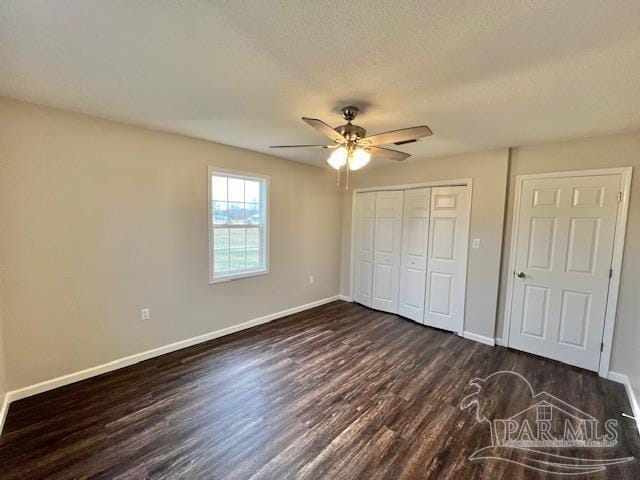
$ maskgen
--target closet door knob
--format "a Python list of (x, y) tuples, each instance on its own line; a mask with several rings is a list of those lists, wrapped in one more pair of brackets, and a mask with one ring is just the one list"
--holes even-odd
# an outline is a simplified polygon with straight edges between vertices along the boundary
[(525, 278), (526, 276), (524, 272), (521, 271), (516, 273), (517, 277), (521, 278)]

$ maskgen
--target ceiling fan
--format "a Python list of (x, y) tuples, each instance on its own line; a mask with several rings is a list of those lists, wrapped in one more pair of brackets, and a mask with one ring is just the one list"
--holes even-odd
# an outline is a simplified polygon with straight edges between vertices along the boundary
[(410, 154), (386, 148), (379, 146), (390, 144), (401, 145), (415, 142), (420, 138), (432, 135), (430, 128), (426, 126), (418, 126), (386, 132), (366, 137), (366, 129), (352, 123), (360, 110), (354, 106), (346, 106), (341, 109), (342, 115), (347, 122), (346, 124), (333, 128), (321, 120), (302, 116), (303, 121), (320, 132), (333, 141), (331, 145), (276, 145), (269, 148), (313, 148), (334, 149), (327, 161), (331, 167), (338, 171), (338, 185), (339, 183), (341, 167), (346, 166), (347, 178), (349, 170), (358, 170), (368, 163), (372, 155), (398, 161), (402, 161), (408, 158)]

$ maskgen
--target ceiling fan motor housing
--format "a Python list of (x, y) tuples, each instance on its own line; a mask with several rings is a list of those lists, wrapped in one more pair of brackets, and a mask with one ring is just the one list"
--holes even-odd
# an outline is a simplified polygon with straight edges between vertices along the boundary
[(364, 138), (366, 135), (366, 130), (360, 126), (349, 123), (337, 127), (334, 129), (338, 132), (348, 140), (355, 140), (359, 138)]

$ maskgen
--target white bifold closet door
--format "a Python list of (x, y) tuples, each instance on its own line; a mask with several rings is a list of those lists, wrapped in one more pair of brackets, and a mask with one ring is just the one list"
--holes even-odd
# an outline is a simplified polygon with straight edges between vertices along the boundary
[(403, 199), (403, 191), (376, 191), (375, 214), (374, 249), (373, 262), (373, 291), (371, 307), (376, 309), (398, 314), (401, 247)]
[(432, 191), (426, 283), (426, 298), (423, 324), (459, 333), (463, 332), (465, 300), (469, 218), (469, 195), (467, 186), (458, 186), (454, 187), (433, 187)]
[(374, 245), (374, 239), (376, 208), (376, 192), (367, 192), (356, 194), (355, 245), (355, 271), (354, 300), (368, 307), (372, 307), (373, 277)]
[(431, 187), (404, 191), (404, 203), (402, 229), (401, 269), (400, 278), (399, 305), (398, 313), (403, 316), (422, 323), (424, 315), (426, 274), (427, 264), (429, 221), (430, 217)]

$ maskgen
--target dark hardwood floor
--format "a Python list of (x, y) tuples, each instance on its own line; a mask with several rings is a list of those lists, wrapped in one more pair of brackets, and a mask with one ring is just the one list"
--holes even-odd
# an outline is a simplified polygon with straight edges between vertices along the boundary
[[(620, 417), (620, 412), (631, 412), (623, 387), (585, 371), (505, 348), (492, 348), (391, 315), (343, 302), (333, 303), (33, 397), (12, 403), (0, 443), (1, 479), (261, 479), (484, 478), (555, 478), (553, 474), (528, 469), (513, 461), (522, 461), (519, 451), (503, 450), (496, 455), (505, 460), (469, 461), (473, 451), (492, 444), (489, 424), (477, 422), (475, 407), (460, 409), (461, 400), (474, 390), (468, 382), (505, 369), (525, 375), (536, 393), (544, 390), (603, 421), (609, 417), (620, 421), (618, 445), (611, 449), (576, 449), (570, 456), (593, 458), (640, 456), (640, 438), (632, 421)], [(528, 395), (519, 381), (511, 381), (480, 399), (479, 408), (490, 418), (504, 418), (527, 407)], [(579, 478), (640, 479), (638, 462), (633, 461)]]

